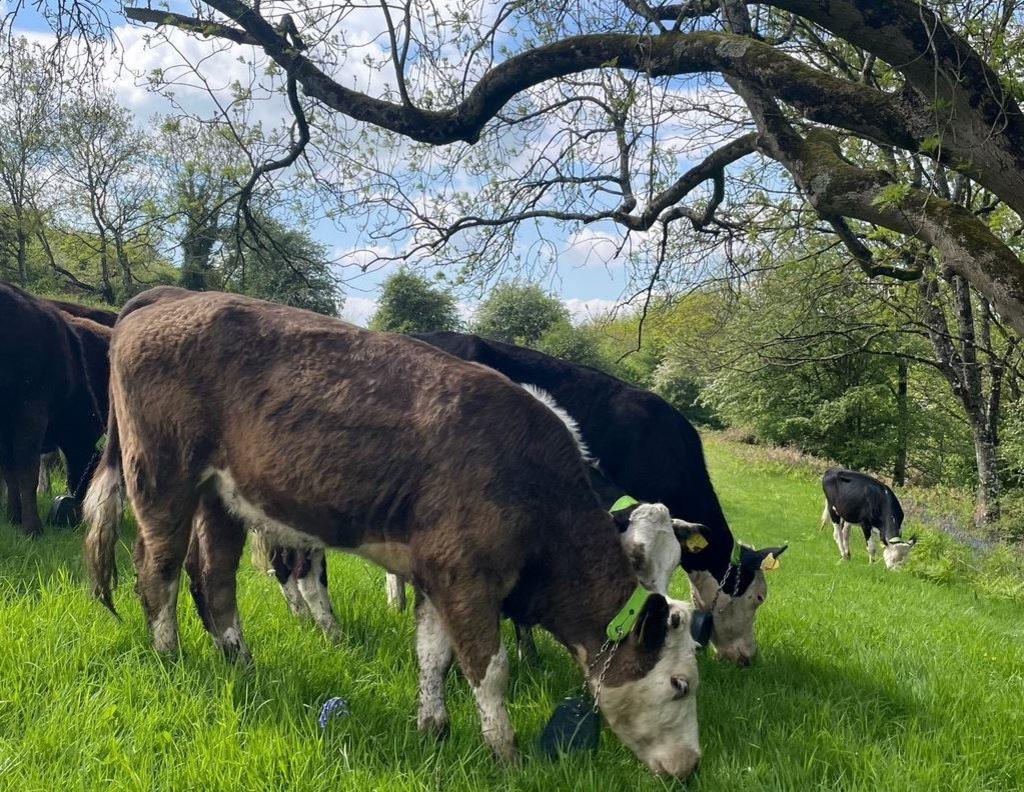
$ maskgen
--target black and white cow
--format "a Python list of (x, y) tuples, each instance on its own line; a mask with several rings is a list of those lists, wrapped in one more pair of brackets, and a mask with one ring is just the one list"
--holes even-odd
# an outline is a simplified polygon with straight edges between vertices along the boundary
[(754, 626), (756, 611), (768, 596), (763, 567), (773, 567), (786, 546), (753, 549), (736, 542), (725, 518), (708, 473), (699, 434), (686, 418), (658, 395), (632, 386), (604, 372), (529, 349), (469, 334), (437, 332), (413, 336), (462, 359), (491, 367), (515, 382), (534, 385), (549, 393), (574, 421), (585, 444), (599, 461), (606, 478), (641, 502), (664, 504), (675, 518), (702, 525), (709, 545), (695, 553), (681, 546), (681, 565), (690, 579), (696, 608), (714, 612), (712, 641), (720, 658), (747, 666), (757, 651)]
[(863, 530), (870, 562), (876, 562), (880, 546), (887, 569), (893, 570), (904, 563), (916, 541), (916, 536), (904, 541), (901, 535), (904, 514), (898, 499), (892, 489), (882, 482), (864, 473), (840, 468), (831, 468), (823, 475), (822, 484), (826, 502), (822, 518), (822, 526), (828, 519), (833, 523), (835, 540), (843, 560), (850, 560), (849, 524), (859, 524)]

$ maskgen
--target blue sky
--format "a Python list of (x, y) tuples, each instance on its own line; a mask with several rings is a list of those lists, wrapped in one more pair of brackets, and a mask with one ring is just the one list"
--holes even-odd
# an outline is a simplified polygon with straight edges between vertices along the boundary
[[(538, 282), (564, 300), (577, 318), (599, 314), (621, 303), (628, 294), (628, 269), (625, 261), (613, 255), (623, 231), (611, 224), (563, 229), (551, 224), (545, 227), (544, 238), (558, 253), (556, 264), (537, 276)], [(168, 69), (181, 62), (182, 51), (201, 58), (211, 45), (191, 39), (176, 51), (165, 44), (146, 44), (144, 40), (149, 31), (126, 23), (114, 10), (111, 16), (127, 68), (112, 73), (111, 86), (121, 101), (132, 109), (141, 124), (147, 123), (155, 114), (173, 112), (173, 106), (161, 96), (148, 90), (138, 76), (155, 68)], [(385, 267), (361, 275), (354, 267), (345, 267), (340, 273), (345, 281), (346, 318), (362, 322), (372, 313), (380, 283), (394, 267)], [(348, 252), (369, 246), (367, 240), (361, 238), (353, 224), (346, 231), (323, 219), (313, 225), (314, 235), (340, 258), (346, 258)], [(240, 48), (229, 49), (204, 64), (204, 73), (216, 79), (223, 76), (221, 88), (227, 90), (231, 71), (236, 68)], [(176, 92), (176, 100), (189, 109), (203, 114), (213, 108), (206, 90), (190, 92), (184, 88)], [(16, 30), (37, 36), (48, 33), (48, 26), (31, 7), (19, 13)], [(539, 240), (534, 230), (524, 227), (517, 240), (520, 247), (529, 251), (538, 246)], [(464, 312), (470, 312), (479, 294), (468, 291), (460, 296)]]

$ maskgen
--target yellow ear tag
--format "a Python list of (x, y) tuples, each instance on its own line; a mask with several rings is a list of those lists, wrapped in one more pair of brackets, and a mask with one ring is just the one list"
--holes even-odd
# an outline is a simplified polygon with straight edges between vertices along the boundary
[(773, 554), (768, 553), (760, 565), (761, 570), (766, 572), (780, 569), (781, 563)]
[(709, 544), (706, 538), (699, 532), (694, 532), (686, 538), (685, 545), (688, 551), (693, 552), (698, 552), (706, 548)]

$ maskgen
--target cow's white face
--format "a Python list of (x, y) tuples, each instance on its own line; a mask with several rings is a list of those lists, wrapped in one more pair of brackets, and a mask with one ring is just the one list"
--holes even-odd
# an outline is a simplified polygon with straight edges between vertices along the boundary
[(883, 553), (884, 560), (887, 570), (893, 570), (905, 563), (916, 540), (904, 541), (894, 541), (885, 546)]
[(674, 530), (673, 521), (667, 507), (662, 504), (640, 504), (631, 513), (628, 527), (621, 537), (623, 548), (632, 565), (639, 582), (648, 590), (664, 594), (667, 592), (671, 576), (680, 562), (681, 546)]
[[(616, 651), (625, 655), (612, 660), (624, 664), (638, 663), (649, 668), (643, 676), (617, 685), (604, 684), (598, 696), (600, 708), (610, 727), (623, 743), (655, 774), (682, 779), (690, 775), (700, 762), (700, 749), (696, 697), (699, 680), (695, 643), (690, 635), (692, 608), (688, 603), (667, 599), (667, 609), (659, 614), (666, 624), (660, 647), (624, 646)], [(654, 629), (647, 627), (643, 631), (647, 637), (630, 636), (629, 643), (649, 642)], [(594, 691), (594, 676), (590, 687)]]
[(756, 570), (751, 583), (743, 593), (736, 597), (729, 596), (723, 590), (715, 601), (718, 583), (710, 573), (703, 571), (690, 573), (694, 603), (700, 610), (708, 610), (714, 601), (712, 639), (718, 658), (743, 666), (749, 666), (757, 652), (754, 624), (757, 610), (767, 597), (767, 587), (763, 571)]

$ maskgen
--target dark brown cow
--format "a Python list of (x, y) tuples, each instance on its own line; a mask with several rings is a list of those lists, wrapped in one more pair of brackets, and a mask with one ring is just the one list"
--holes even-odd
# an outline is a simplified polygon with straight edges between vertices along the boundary
[(110, 328), (114, 326), (118, 315), (116, 312), (56, 299), (40, 298), (45, 302), (69, 315), (90, 320), (96, 323)]
[[(60, 448), (67, 462), (69, 489), (78, 498), (84, 493), (96, 455), (95, 447), (105, 426), (106, 348), (109, 330), (86, 319), (73, 318), (12, 285), (0, 282), (0, 386), (0, 465), (7, 488), (8, 514), (12, 522), (21, 524), (26, 534), (36, 536), (43, 532), (36, 501), (41, 452)], [(103, 385), (93, 388), (91, 378)]]
[[(522, 622), (542, 624), (576, 656), (613, 730), (653, 771), (684, 778), (699, 759), (695, 693), (697, 672), (688, 605), (639, 590), (612, 520), (596, 500), (574, 441), (557, 416), (503, 376), (402, 336), (365, 331), (324, 316), (233, 295), (206, 293), (159, 301), (121, 316), (113, 335), (109, 440), (85, 506), (91, 525), (85, 550), (99, 597), (110, 607), (121, 477), (138, 521), (137, 584), (157, 650), (177, 648), (176, 598), (180, 572), (197, 522), (187, 568), (198, 588), (202, 619), (216, 642), (229, 656), (247, 656), (236, 605), (236, 573), (248, 521), (260, 522), (278, 544), (313, 549), (340, 547), (410, 578), (417, 590), (417, 653), (421, 664), (419, 726), (434, 733), (445, 730), (444, 679), (454, 651), (477, 699), (485, 741), (504, 760), (515, 754), (513, 734), (503, 702), (509, 667), (499, 628), (502, 611)], [(631, 608), (630, 628), (614, 643), (607, 640), (608, 625)]]

